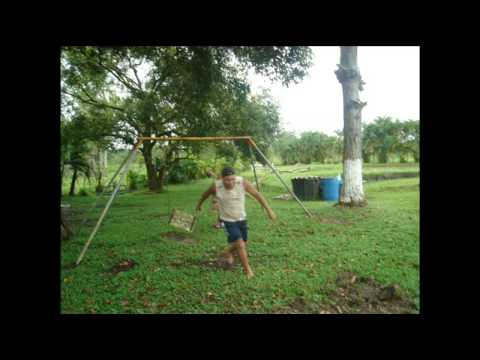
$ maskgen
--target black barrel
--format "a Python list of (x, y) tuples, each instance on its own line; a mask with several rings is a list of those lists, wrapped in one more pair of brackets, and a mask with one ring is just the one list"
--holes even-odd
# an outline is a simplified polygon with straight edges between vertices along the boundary
[(296, 178), (292, 178), (292, 184), (293, 190), (295, 194), (300, 200), (307, 201), (314, 201), (320, 199), (320, 183), (321, 177), (316, 177)]
[(303, 178), (293, 178), (291, 181), (294, 194), (301, 200), (305, 200), (305, 179)]

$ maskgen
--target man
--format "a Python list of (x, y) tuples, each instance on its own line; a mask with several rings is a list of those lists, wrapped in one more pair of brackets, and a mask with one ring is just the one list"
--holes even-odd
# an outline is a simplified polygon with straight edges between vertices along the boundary
[(234, 261), (234, 254), (238, 254), (247, 277), (250, 278), (255, 275), (249, 265), (246, 249), (246, 243), (248, 239), (248, 231), (245, 208), (245, 192), (250, 194), (263, 206), (271, 220), (276, 220), (276, 215), (270, 207), (265, 199), (253, 186), (250, 182), (243, 178), (235, 175), (235, 171), (230, 167), (225, 167), (222, 171), (222, 178), (216, 181), (209, 189), (205, 191), (199, 201), (196, 209), (200, 212), (202, 204), (210, 195), (214, 195), (218, 199), (220, 218), (224, 224), (224, 228), (228, 236), (227, 240), (230, 246), (223, 254), (226, 258), (228, 263), (232, 265)]

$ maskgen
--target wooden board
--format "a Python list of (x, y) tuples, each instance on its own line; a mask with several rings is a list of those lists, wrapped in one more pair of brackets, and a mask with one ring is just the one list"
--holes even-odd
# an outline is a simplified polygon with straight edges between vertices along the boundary
[(184, 230), (188, 232), (192, 232), (193, 231), (194, 223), (195, 225), (196, 216), (192, 215), (176, 209), (175, 208), (172, 212), (169, 222), (169, 224), (173, 226)]

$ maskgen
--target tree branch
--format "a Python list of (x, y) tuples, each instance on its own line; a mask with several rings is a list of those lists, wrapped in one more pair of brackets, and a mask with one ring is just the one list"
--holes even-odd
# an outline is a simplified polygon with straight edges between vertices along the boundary
[(142, 93), (143, 92), (142, 90), (135, 87), (134, 85), (136, 85), (134, 81), (128, 77), (122, 74), (122, 72), (117, 69), (113, 67), (108, 66), (102, 63), (102, 62), (99, 58), (98, 63), (98, 65), (105, 69), (107, 71), (112, 75), (119, 81), (134, 93), (138, 95)]
[(128, 57), (129, 66), (133, 71), (136, 78), (138, 87), (143, 91), (141, 82), (138, 76), (137, 70), (136, 70), (135, 66), (132, 65), (130, 57)]
[(85, 99), (78, 95), (71, 93), (64, 89), (62, 89), (62, 92), (75, 98), (87, 104), (88, 104), (99, 107), (108, 108), (119, 111), (125, 114), (125, 110), (121, 108), (101, 102), (95, 99), (90, 95), (82, 88), (81, 87), (82, 92), (84, 92), (90, 100)]

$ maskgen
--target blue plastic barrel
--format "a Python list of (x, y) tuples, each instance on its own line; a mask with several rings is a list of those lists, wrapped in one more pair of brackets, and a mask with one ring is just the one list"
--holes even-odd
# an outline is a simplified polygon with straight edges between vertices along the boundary
[(327, 201), (337, 201), (339, 200), (340, 192), (341, 181), (340, 181), (336, 178), (325, 178), (320, 181), (320, 183), (322, 200)]

